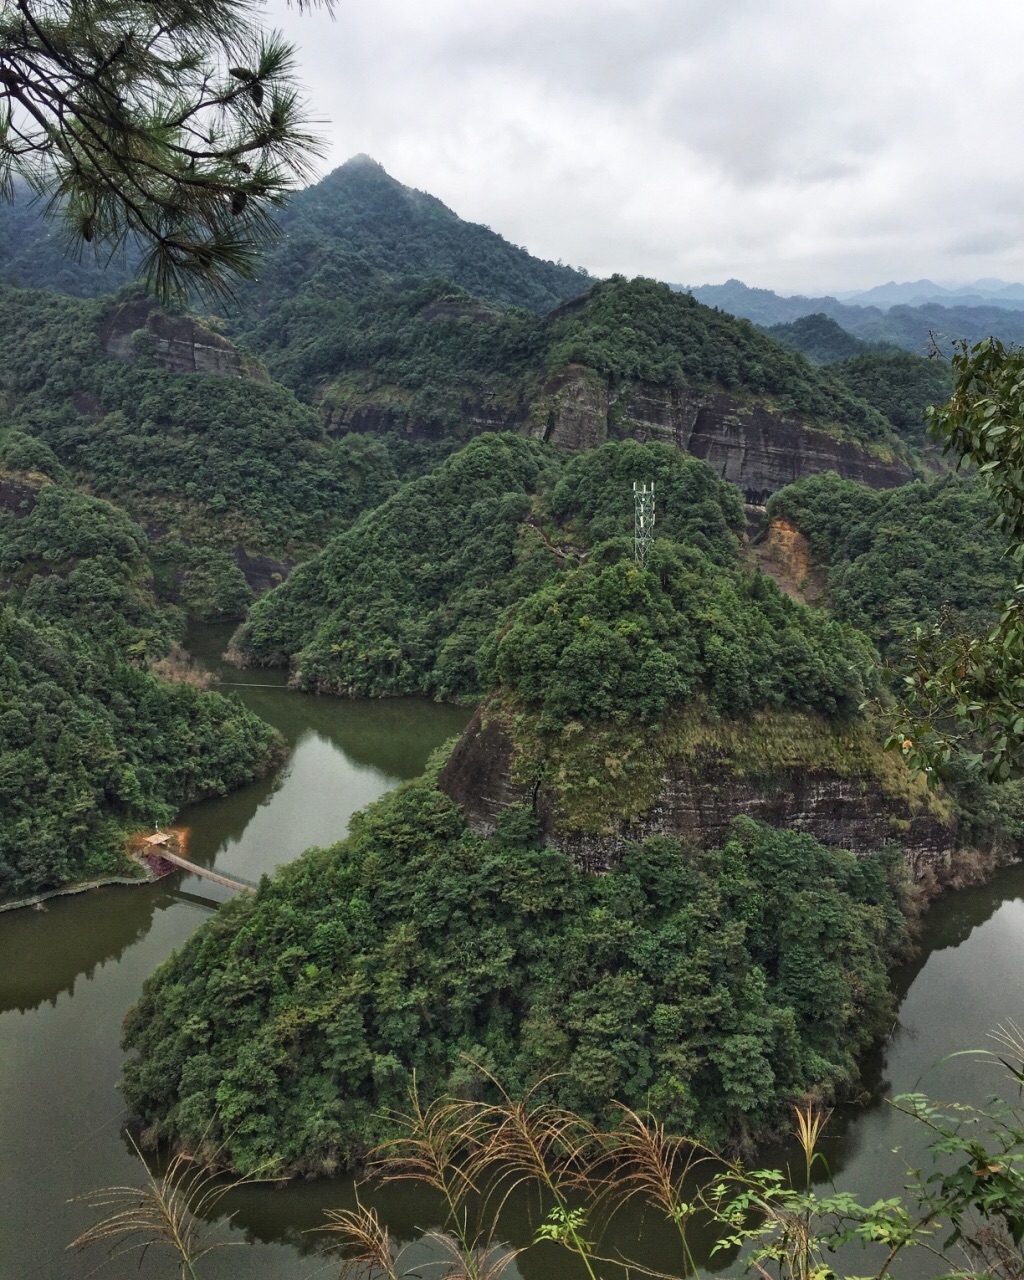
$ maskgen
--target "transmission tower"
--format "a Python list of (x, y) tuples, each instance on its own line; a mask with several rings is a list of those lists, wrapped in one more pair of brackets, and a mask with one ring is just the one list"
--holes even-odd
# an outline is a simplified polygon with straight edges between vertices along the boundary
[(635, 523), (635, 562), (643, 568), (646, 564), (649, 551), (653, 541), (653, 533), (655, 521), (655, 508), (654, 485), (653, 479), (649, 484), (634, 481)]

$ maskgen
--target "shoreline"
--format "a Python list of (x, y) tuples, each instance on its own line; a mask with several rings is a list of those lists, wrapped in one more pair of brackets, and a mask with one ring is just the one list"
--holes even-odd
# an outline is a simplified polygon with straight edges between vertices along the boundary
[[(159, 875), (144, 857), (145, 839), (138, 833), (134, 833), (127, 841), (127, 859), (139, 867), (142, 874), (137, 876), (111, 874), (88, 880), (75, 882), (9, 902), (0, 902), (0, 913), (21, 909), (34, 908), (51, 899), (73, 895), (109, 886), (139, 886), (156, 883), (178, 868), (170, 868)], [(175, 851), (187, 853), (188, 827), (167, 827), (167, 834)]]
[(0, 903), (0, 913), (34, 907), (54, 898), (74, 895), (104, 887), (116, 885), (139, 886), (155, 883), (155, 880), (147, 876), (138, 877), (120, 876), (108, 876), (92, 880), (79, 882), (46, 891), (16, 901)]

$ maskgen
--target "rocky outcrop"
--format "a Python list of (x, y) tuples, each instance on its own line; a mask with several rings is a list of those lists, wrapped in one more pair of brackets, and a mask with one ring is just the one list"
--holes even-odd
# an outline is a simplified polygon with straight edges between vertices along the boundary
[[(326, 432), (334, 438), (353, 433), (385, 435), (394, 432), (411, 439), (427, 441), (450, 437), (453, 433), (447, 425), (418, 416), (408, 405), (408, 397), (400, 394), (362, 393), (336, 386), (331, 387), (318, 406)], [(486, 392), (463, 396), (459, 408), (459, 428), (455, 434), (466, 439), (488, 432), (521, 432), (529, 414), (529, 406), (525, 398), (502, 392)]]
[(0, 470), (0, 512), (20, 517), (30, 515), (37, 503), (40, 490), (51, 481), (42, 475), (13, 473)]
[[(758, 531), (753, 546), (754, 557), (762, 572), (767, 573), (787, 595), (804, 603), (817, 604), (825, 593), (827, 575), (823, 566), (812, 564), (809, 541), (801, 531), (785, 519), (775, 518)], [(751, 523), (748, 516), (748, 532)]]
[[(763, 504), (772, 493), (803, 476), (831, 471), (874, 488), (896, 487), (913, 479), (911, 468), (898, 458), (843, 439), (801, 419), (776, 412), (764, 404), (725, 393), (636, 382), (610, 386), (608, 379), (580, 365), (569, 365), (549, 379), (538, 394), (530, 396), (503, 388), (462, 397), (457, 433), (466, 438), (488, 431), (517, 431), (544, 440), (562, 452), (575, 453), (598, 447), (609, 439), (632, 437), (642, 441), (664, 441), (705, 461), (742, 490), (748, 503)], [(350, 432), (385, 433), (395, 431), (416, 439), (429, 439), (451, 434), (450, 426), (418, 417), (407, 394), (393, 387), (361, 392), (337, 383), (328, 390), (319, 406), (328, 433), (338, 436)]]
[(243, 546), (237, 544), (230, 553), (235, 563), (245, 577), (246, 581), (255, 594), (260, 595), (281, 584), (288, 576), (297, 562), (290, 559), (283, 560), (263, 555), (249, 553)]
[(138, 298), (115, 305), (105, 316), (100, 329), (100, 341), (107, 356), (125, 363), (134, 363), (147, 356), (169, 372), (177, 374), (202, 374), (267, 383), (270, 379), (258, 362), (241, 352), (228, 340), (189, 317), (167, 315), (146, 299)]
[(800, 419), (775, 412), (762, 404), (724, 393), (630, 381), (610, 390), (607, 382), (581, 366), (569, 366), (548, 382), (540, 413), (534, 413), (532, 431), (563, 451), (578, 452), (595, 447), (610, 437), (665, 441), (711, 464), (719, 474), (739, 487), (748, 503), (761, 504), (775, 491), (806, 475), (831, 471), (874, 488), (896, 487), (912, 479), (911, 468), (895, 457), (883, 457), (852, 441), (839, 439)]
[(503, 809), (513, 804), (529, 804), (537, 815), (545, 841), (571, 856), (579, 868), (594, 872), (605, 871), (619, 860), (623, 844), (661, 835), (708, 847), (722, 843), (735, 816), (745, 815), (777, 827), (805, 832), (826, 846), (847, 849), (859, 855), (877, 854), (892, 843), (901, 846), (914, 880), (947, 863), (955, 842), (955, 825), (934, 806), (914, 804), (906, 797), (889, 795), (878, 777), (846, 774), (832, 767), (782, 767), (759, 779), (732, 768), (729, 761), (706, 751), (698, 761), (667, 759), (654, 801), (640, 818), (625, 823), (610, 815), (603, 831), (583, 830), (567, 821), (557, 794), (538, 769), (533, 779), (517, 780), (514, 737), (500, 715), (486, 717), (478, 710), (439, 776), (439, 786), (461, 806), (469, 826), (480, 834), (493, 832)]

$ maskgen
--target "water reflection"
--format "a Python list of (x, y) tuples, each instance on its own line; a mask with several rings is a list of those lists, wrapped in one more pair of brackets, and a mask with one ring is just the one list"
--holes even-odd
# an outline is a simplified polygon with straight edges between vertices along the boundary
[[(228, 891), (196, 877), (175, 873), (157, 885), (109, 888), (47, 902), (47, 910), (0, 914), (0, 1252), (0, 1275), (79, 1279), (91, 1274), (99, 1258), (68, 1255), (63, 1247), (91, 1221), (87, 1208), (71, 1199), (101, 1186), (138, 1184), (142, 1170), (122, 1131), (123, 1109), (116, 1086), (121, 1064), (120, 1023), (148, 974), (206, 918)], [(180, 818), (191, 828), (190, 856), (200, 863), (253, 881), (312, 844), (329, 844), (343, 837), (351, 813), (404, 779), (420, 774), (431, 751), (462, 728), (469, 712), (411, 700), (380, 705), (314, 698), (286, 691), (280, 678), (258, 674), (273, 687), (238, 691), (243, 700), (278, 727), (294, 750), (279, 773), (231, 795), (192, 806)], [(338, 1204), (339, 1187), (314, 1191), (309, 1210), (264, 1214), (263, 1189), (252, 1189), (257, 1200), (242, 1199), (244, 1222), (226, 1233), (232, 1241), (253, 1240), (249, 1250), (227, 1249), (211, 1255), (202, 1273), (211, 1280), (258, 1273), (262, 1280), (294, 1280), (312, 1273), (333, 1274), (307, 1253), (316, 1246), (302, 1231), (321, 1225), (320, 1200)], [(139, 1274), (166, 1274), (166, 1261), (152, 1254)], [(270, 1188), (271, 1201), (286, 1203)]]
[[(113, 886), (105, 890), (49, 900), (42, 910), (29, 909), (0, 915), (0, 1013), (15, 1010), (23, 1013), (46, 1003), (55, 1007), (61, 995), (74, 995), (77, 979), (92, 980), (99, 969), (110, 963), (120, 961), (125, 952), (149, 932), (155, 912), (170, 905), (174, 895), (159, 885)], [(58, 936), (62, 945), (53, 945)]]

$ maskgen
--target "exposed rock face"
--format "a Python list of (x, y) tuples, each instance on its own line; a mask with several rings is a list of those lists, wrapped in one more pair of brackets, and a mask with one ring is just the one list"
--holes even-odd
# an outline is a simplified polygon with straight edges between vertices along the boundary
[(232, 558), (245, 577), (248, 584), (257, 595), (263, 594), (277, 586), (287, 578), (296, 562), (292, 560), (283, 560), (247, 552), (243, 546), (239, 545), (231, 550)]
[(37, 503), (39, 492), (50, 481), (42, 476), (13, 474), (0, 471), (0, 512), (11, 514), (18, 517), (30, 515)]
[(742, 814), (780, 828), (806, 832), (825, 845), (867, 855), (881, 852), (889, 843), (901, 845), (913, 878), (945, 863), (954, 845), (955, 829), (928, 811), (913, 812), (907, 802), (885, 795), (877, 779), (845, 776), (831, 769), (778, 771), (769, 785), (738, 775), (712, 756), (704, 758), (697, 769), (669, 760), (656, 801), (640, 821), (619, 824), (613, 832), (595, 834), (570, 829), (561, 821), (556, 798), (546, 786), (513, 781), (513, 740), (499, 718), (484, 719), (478, 710), (439, 777), (439, 786), (462, 807), (469, 827), (481, 833), (492, 833), (502, 810), (512, 804), (529, 804), (535, 809), (546, 843), (567, 853), (582, 870), (605, 871), (619, 860), (623, 844), (661, 834), (708, 847), (722, 843), (733, 818)]
[(746, 403), (732, 395), (689, 388), (674, 389), (642, 382), (626, 383), (614, 390), (583, 367), (570, 366), (552, 379), (545, 391), (552, 403), (546, 416), (533, 430), (558, 448), (572, 453), (595, 447), (611, 437), (666, 441), (707, 462), (742, 490), (748, 503), (763, 504), (772, 493), (803, 476), (833, 470), (842, 476), (875, 488), (897, 487), (913, 478), (909, 467), (898, 460), (885, 460), (850, 441), (841, 441), (797, 418), (774, 413), (759, 403)]
[[(773, 492), (806, 475), (831, 471), (875, 488), (897, 487), (912, 479), (911, 469), (898, 459), (885, 459), (850, 441), (841, 441), (807, 423), (729, 394), (628, 381), (612, 389), (607, 379), (580, 365), (570, 365), (551, 377), (537, 396), (483, 393), (462, 399), (460, 432), (468, 437), (487, 431), (517, 431), (545, 440), (561, 451), (575, 454), (618, 438), (664, 441), (706, 461), (742, 490), (748, 503), (763, 504)], [(392, 430), (419, 439), (437, 438), (447, 428), (418, 419), (396, 391), (389, 402), (379, 392), (362, 395), (335, 387), (320, 406), (328, 433), (338, 435), (353, 431), (383, 434)]]
[(771, 576), (783, 591), (793, 598), (808, 604), (816, 604), (824, 594), (827, 576), (824, 568), (811, 562), (809, 541), (796, 527), (786, 520), (775, 518), (759, 535), (754, 545), (754, 553), (761, 570)]
[(136, 299), (114, 306), (104, 319), (99, 334), (106, 355), (125, 363), (133, 363), (140, 357), (134, 334), (143, 330), (148, 336), (152, 357), (167, 371), (179, 374), (204, 374), (238, 379), (245, 378), (266, 383), (269, 377), (257, 362), (239, 351), (230, 341), (206, 328), (192, 318), (167, 316), (146, 299)]
[[(450, 431), (442, 425), (425, 421), (408, 412), (402, 404), (383, 404), (368, 396), (338, 394), (337, 390), (318, 406), (328, 435), (339, 437), (349, 433), (384, 434), (395, 432), (416, 440), (434, 440), (451, 435)], [(529, 406), (524, 398), (509, 400), (508, 396), (486, 394), (463, 398), (460, 411), (461, 423), (460, 433), (467, 439), (488, 432), (522, 431), (529, 414)]]

